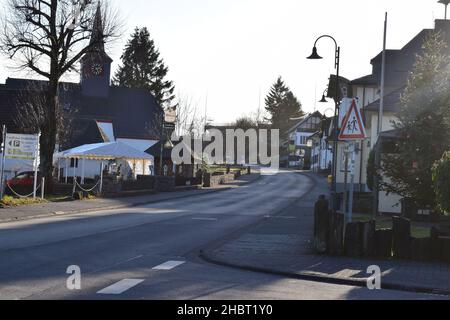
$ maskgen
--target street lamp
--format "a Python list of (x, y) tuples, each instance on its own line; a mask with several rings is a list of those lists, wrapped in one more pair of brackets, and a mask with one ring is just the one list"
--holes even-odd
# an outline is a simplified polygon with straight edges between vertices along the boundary
[[(317, 45), (318, 41), (323, 38), (330, 38), (335, 44), (335, 58), (336, 80), (336, 85), (335, 108), (334, 126), (333, 143), (333, 180), (332, 184), (333, 200), (333, 206), (336, 210), (337, 179), (337, 162), (338, 140), (337, 142), (338, 134), (339, 103), (340, 91), (339, 81), (340, 61), (340, 48), (335, 40), (332, 36), (328, 35), (323, 35), (316, 39), (311, 55), (306, 59), (315, 60), (324, 59), (318, 54)], [(322, 100), (326, 100), (325, 95), (324, 95)]]
[(438, 3), (440, 3), (444, 5), (445, 7), (445, 20), (447, 20), (447, 8), (450, 3), (450, 0), (439, 0)]
[(327, 89), (326, 89), (323, 94), (322, 99), (318, 102), (321, 103), (327, 103), (328, 102), (326, 98), (325, 93), (329, 90)]

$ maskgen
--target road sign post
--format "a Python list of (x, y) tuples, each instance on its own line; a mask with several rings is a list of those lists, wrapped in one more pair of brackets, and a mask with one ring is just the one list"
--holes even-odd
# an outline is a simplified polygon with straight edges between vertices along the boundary
[(33, 161), (34, 175), (34, 180), (33, 197), (36, 198), (37, 180), (38, 169), (39, 163), (39, 145), (40, 133), (36, 135), (22, 134), (14, 134), (6, 133), (4, 140), (4, 159), (26, 160)]
[(5, 177), (4, 172), (5, 168), (6, 154), (5, 150), (6, 146), (6, 138), (7, 132), (6, 125), (3, 125), (2, 136), (3, 134), (1, 149), (2, 155), (1, 160), (2, 160), (1, 164), (0, 179), (0, 200), (3, 199), (4, 195), (5, 187)]
[[(343, 121), (341, 131), (339, 135), (339, 140), (348, 142), (345, 152), (345, 165), (346, 185), (347, 183), (347, 174), (350, 173), (350, 179), (349, 196), (347, 197), (347, 186), (344, 198), (344, 210), (346, 214), (348, 222), (352, 222), (353, 210), (354, 189), (355, 173), (355, 163), (357, 148), (356, 142), (366, 139), (366, 133), (365, 128), (359, 108), (355, 99), (353, 99), (350, 107)], [(348, 168), (348, 163), (350, 157), (350, 168)], [(348, 197), (348, 211), (347, 208), (347, 199)]]
[[(34, 168), (34, 183), (33, 194), (33, 198), (36, 199), (37, 195), (37, 188), (38, 178), (38, 174), (39, 160), (38, 162), (39, 156), (39, 143), (36, 143), (35, 149), (34, 160), (35, 165)], [(40, 131), (39, 134), (37, 136), (37, 141), (39, 141), (40, 135)], [(41, 186), (42, 189), (45, 186)]]
[[(171, 107), (173, 108), (168, 108), (164, 110), (164, 114), (161, 120), (160, 144), (160, 163), (159, 174), (163, 176), (163, 159), (164, 143), (164, 139), (168, 137), (166, 137), (166, 133), (169, 131), (174, 131), (176, 127), (176, 122), (177, 118), (176, 107)], [(171, 137), (168, 138), (171, 139)]]

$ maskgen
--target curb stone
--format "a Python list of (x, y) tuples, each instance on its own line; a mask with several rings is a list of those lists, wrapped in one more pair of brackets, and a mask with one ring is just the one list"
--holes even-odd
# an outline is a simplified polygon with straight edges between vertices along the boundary
[[(364, 288), (367, 288), (367, 282), (369, 278), (362, 278), (358, 279), (328, 276), (311, 272), (302, 271), (298, 272), (292, 272), (237, 263), (231, 262), (220, 258), (214, 255), (213, 251), (231, 240), (227, 239), (224, 241), (216, 241), (216, 244), (211, 245), (206, 249), (200, 250), (199, 256), (202, 260), (212, 264), (247, 271), (281, 276), (293, 279), (332, 284), (352, 286)], [(430, 288), (430, 287), (405, 285), (392, 282), (381, 282), (381, 289), (426, 294), (450, 297), (450, 290)], [(292, 202), (288, 207), (301, 200), (310, 192), (307, 192), (301, 197)], [(302, 174), (314, 182), (316, 181), (307, 174)], [(258, 224), (262, 221), (258, 221), (254, 225)], [(246, 231), (240, 233), (241, 235)], [(312, 191), (313, 187), (309, 190)]]
[[(343, 285), (367, 288), (367, 282), (368, 278), (358, 279), (346, 278), (342, 278), (320, 275), (310, 272), (298, 272), (298, 273), (266, 268), (234, 263), (215, 257), (214, 254), (207, 251), (201, 250), (200, 253), (200, 258), (209, 263), (226, 267), (247, 271), (281, 276), (293, 279), (332, 284)], [(450, 290), (445, 290), (426, 287), (404, 285), (393, 283), (382, 283), (381, 288), (387, 290), (391, 290), (408, 292), (446, 296), (450, 296)]]

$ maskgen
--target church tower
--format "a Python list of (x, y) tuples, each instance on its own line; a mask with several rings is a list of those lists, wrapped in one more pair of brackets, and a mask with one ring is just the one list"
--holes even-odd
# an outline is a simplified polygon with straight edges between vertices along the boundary
[(104, 36), (102, 16), (100, 3), (99, 3), (93, 24), (92, 33), (90, 43), (92, 49), (81, 58), (81, 82), (82, 94), (86, 96), (103, 98), (107, 98), (109, 94), (111, 70), (111, 64), (113, 60), (107, 55), (105, 51)]

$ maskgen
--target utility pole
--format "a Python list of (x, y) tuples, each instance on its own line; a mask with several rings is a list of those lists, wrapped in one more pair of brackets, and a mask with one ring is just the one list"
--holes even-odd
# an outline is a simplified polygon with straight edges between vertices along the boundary
[[(382, 148), (380, 138), (380, 134), (383, 130), (384, 99), (385, 93), (385, 79), (386, 57), (386, 50), (387, 28), (388, 14), (386, 11), (385, 16), (384, 28), (383, 45), (382, 62), (381, 79), (380, 102), (379, 114), (378, 118), (377, 139), (377, 144), (375, 148), (375, 165), (376, 169), (380, 167), (381, 163), (381, 156)], [(374, 181), (374, 199), (373, 212), (374, 216), (378, 216), (379, 206), (379, 183), (377, 174), (375, 174)]]
[(160, 149), (159, 174), (161, 176), (163, 176), (163, 158), (164, 144), (163, 140), (164, 140), (164, 131), (165, 115), (165, 111), (162, 115), (161, 123), (160, 136)]

